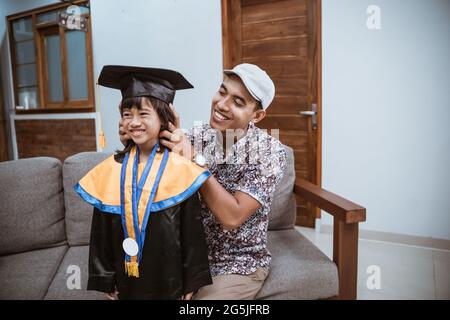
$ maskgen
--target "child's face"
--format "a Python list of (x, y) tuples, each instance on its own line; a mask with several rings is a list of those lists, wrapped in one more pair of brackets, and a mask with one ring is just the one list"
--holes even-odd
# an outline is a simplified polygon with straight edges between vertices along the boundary
[(142, 106), (140, 110), (136, 107), (124, 108), (122, 116), (123, 122), (123, 126), (127, 133), (132, 139), (136, 145), (154, 145), (158, 140), (161, 124), (159, 117), (147, 99), (143, 99)]

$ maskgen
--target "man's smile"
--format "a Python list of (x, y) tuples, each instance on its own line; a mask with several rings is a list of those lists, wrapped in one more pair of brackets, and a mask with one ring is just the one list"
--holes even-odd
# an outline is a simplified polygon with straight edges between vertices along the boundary
[(229, 118), (224, 115), (216, 110), (214, 110), (213, 114), (214, 118), (220, 121), (230, 120), (229, 119)]

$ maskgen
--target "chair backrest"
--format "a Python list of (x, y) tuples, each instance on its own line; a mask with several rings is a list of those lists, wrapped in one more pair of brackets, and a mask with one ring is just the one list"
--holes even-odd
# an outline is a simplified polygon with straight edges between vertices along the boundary
[(293, 191), (295, 180), (294, 155), (292, 148), (284, 145), (286, 153), (286, 167), (282, 178), (276, 187), (272, 201), (271, 208), (269, 215), (269, 223), (268, 230), (275, 230), (290, 229), (294, 227), (296, 216), (296, 203)]
[(0, 197), (1, 201), (0, 210), (0, 255), (4, 255), (14, 253), (50, 247), (66, 244), (66, 239), (64, 217), (64, 204), (62, 180), (61, 163), (58, 159), (46, 157), (37, 157), (0, 163)]

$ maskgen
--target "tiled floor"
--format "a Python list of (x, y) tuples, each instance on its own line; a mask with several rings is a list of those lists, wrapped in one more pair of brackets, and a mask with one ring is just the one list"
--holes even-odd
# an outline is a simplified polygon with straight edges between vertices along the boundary
[[(360, 239), (359, 244), (358, 273), (358, 299), (450, 299), (450, 251), (440, 250), (381, 241)], [(332, 235), (323, 233), (317, 233), (314, 229), (297, 227), (299, 231), (329, 257), (332, 259)], [(373, 288), (375, 274), (373, 270), (379, 271), (380, 288)]]

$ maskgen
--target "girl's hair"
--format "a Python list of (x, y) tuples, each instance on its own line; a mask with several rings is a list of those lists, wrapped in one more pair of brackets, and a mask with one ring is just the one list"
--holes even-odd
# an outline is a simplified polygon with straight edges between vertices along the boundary
[[(126, 108), (130, 108), (135, 107), (140, 111), (145, 103), (145, 102), (151, 105), (157, 114), (159, 119), (161, 123), (161, 131), (168, 129), (168, 122), (174, 123), (175, 117), (172, 110), (167, 103), (161, 100), (148, 96), (150, 97), (138, 97), (126, 98), (122, 100), (119, 107), (121, 116), (123, 116), (123, 110)], [(134, 141), (130, 139), (127, 144), (123, 150), (116, 150), (117, 154), (115, 155), (122, 159), (128, 151), (129, 152), (135, 145)], [(163, 150), (163, 146), (161, 146), (161, 150)]]

